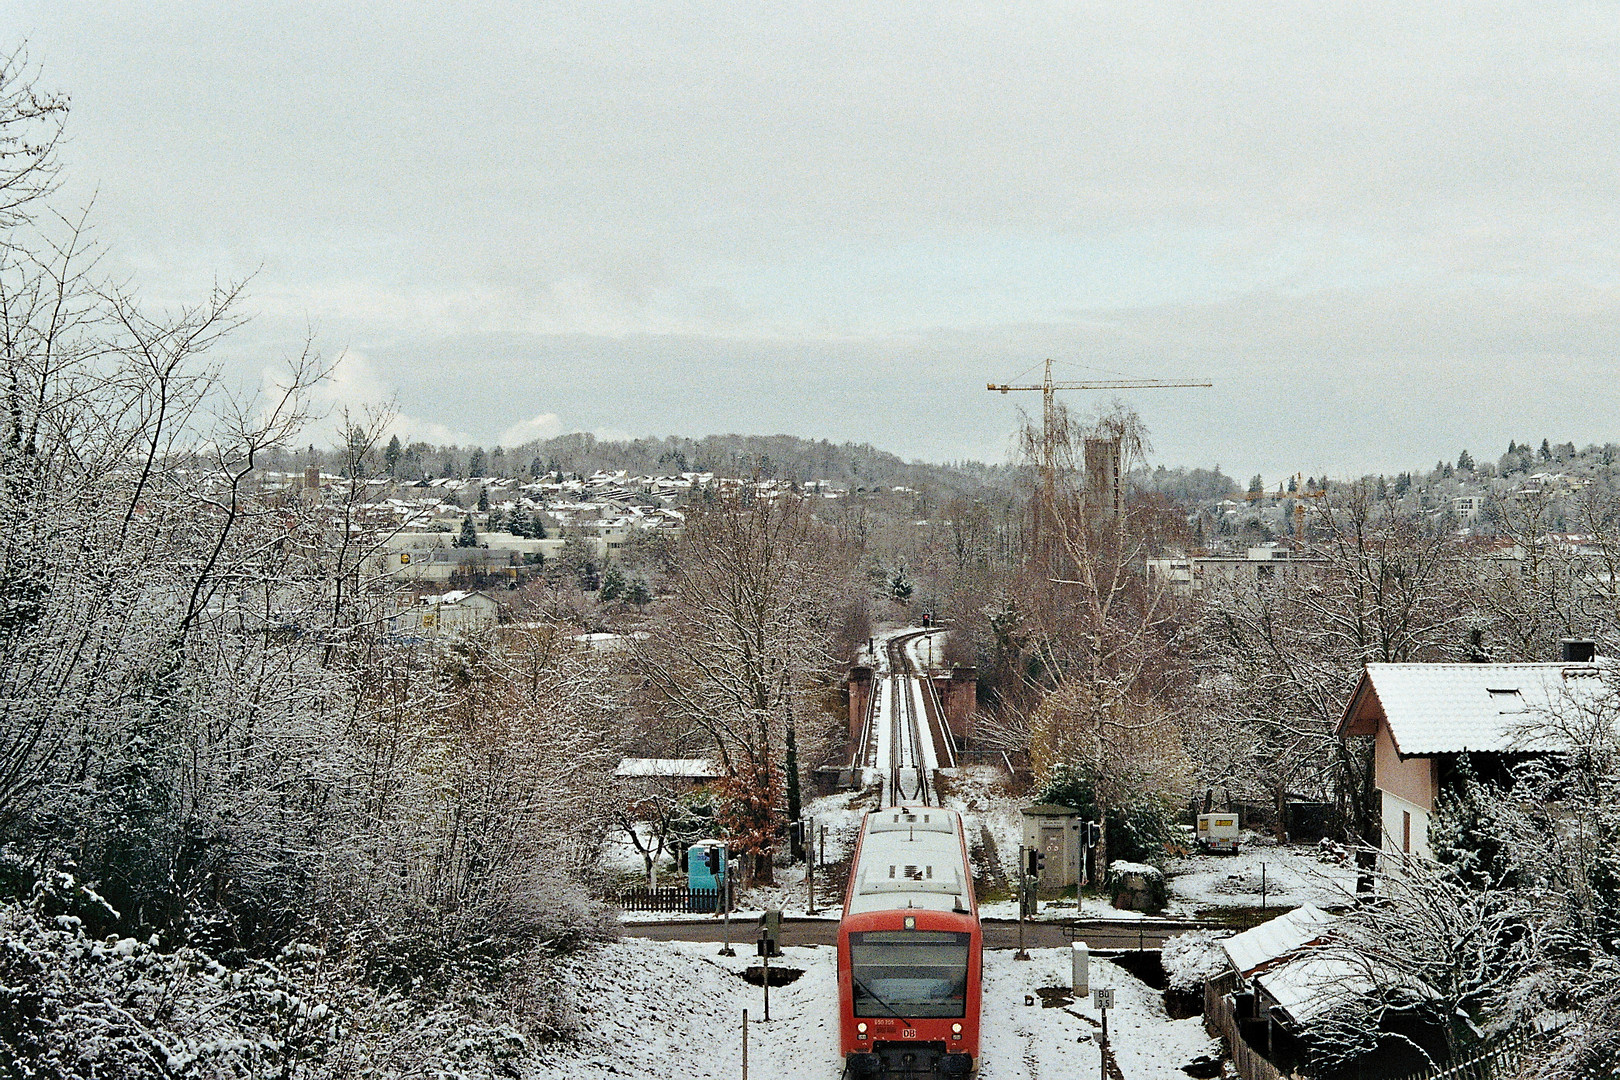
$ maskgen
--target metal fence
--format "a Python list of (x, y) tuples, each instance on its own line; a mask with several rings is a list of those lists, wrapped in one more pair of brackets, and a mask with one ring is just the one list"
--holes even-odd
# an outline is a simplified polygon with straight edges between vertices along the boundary
[(695, 889), (684, 885), (658, 888), (637, 887), (621, 890), (611, 899), (621, 910), (640, 912), (672, 912), (711, 913), (715, 911), (719, 889)]

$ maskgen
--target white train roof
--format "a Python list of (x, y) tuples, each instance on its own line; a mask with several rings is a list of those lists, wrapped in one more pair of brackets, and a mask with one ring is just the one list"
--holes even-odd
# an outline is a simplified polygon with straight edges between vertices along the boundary
[(953, 811), (927, 806), (897, 806), (867, 814), (858, 865), (854, 869), (846, 906), (847, 914), (908, 908), (947, 911), (960, 910), (970, 912), (975, 910), (970, 870), (965, 863), (960, 816)]

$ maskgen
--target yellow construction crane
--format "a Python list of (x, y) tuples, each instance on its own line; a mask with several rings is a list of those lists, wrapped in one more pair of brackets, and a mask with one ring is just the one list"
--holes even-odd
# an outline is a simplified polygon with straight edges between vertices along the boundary
[(1043, 398), (1043, 422), (1041, 467), (1045, 502), (1047, 509), (1053, 505), (1055, 497), (1055, 460), (1058, 437), (1055, 402), (1055, 392), (1059, 390), (1093, 390), (1159, 388), (1210, 388), (1212, 382), (1150, 379), (1106, 379), (1075, 382), (1054, 382), (1052, 376), (1052, 359), (1044, 361), (1044, 378), (1039, 384), (987, 384), (988, 390), (1005, 394), (1012, 391), (1041, 391)]

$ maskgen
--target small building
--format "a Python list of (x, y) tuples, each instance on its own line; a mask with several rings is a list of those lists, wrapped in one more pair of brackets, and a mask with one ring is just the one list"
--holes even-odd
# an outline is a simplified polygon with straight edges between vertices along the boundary
[(395, 616), (394, 625), (399, 634), (429, 637), (458, 633), (477, 633), (493, 629), (498, 621), (499, 602), (482, 591), (456, 590), (442, 594), (422, 596)]
[(1077, 885), (1082, 877), (1081, 838), (1082, 822), (1079, 810), (1066, 806), (1041, 804), (1022, 808), (1024, 848), (1044, 853), (1045, 863), (1040, 883), (1041, 888), (1055, 890)]
[(724, 774), (712, 760), (704, 759), (622, 758), (615, 770), (614, 777), (623, 780), (674, 780), (684, 782), (696, 787), (721, 778)]

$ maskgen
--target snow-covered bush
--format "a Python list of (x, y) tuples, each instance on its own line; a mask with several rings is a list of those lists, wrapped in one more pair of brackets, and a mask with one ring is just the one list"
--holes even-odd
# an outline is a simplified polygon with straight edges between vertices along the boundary
[(1197, 930), (1168, 938), (1163, 945), (1161, 962), (1167, 976), (1167, 988), (1173, 991), (1188, 992), (1199, 990), (1207, 980), (1231, 968), (1231, 963), (1220, 943), (1222, 935), (1214, 931)]
[(1110, 863), (1106, 878), (1106, 885), (1116, 907), (1154, 912), (1163, 910), (1168, 897), (1167, 885), (1163, 872), (1152, 865), (1121, 860)]

